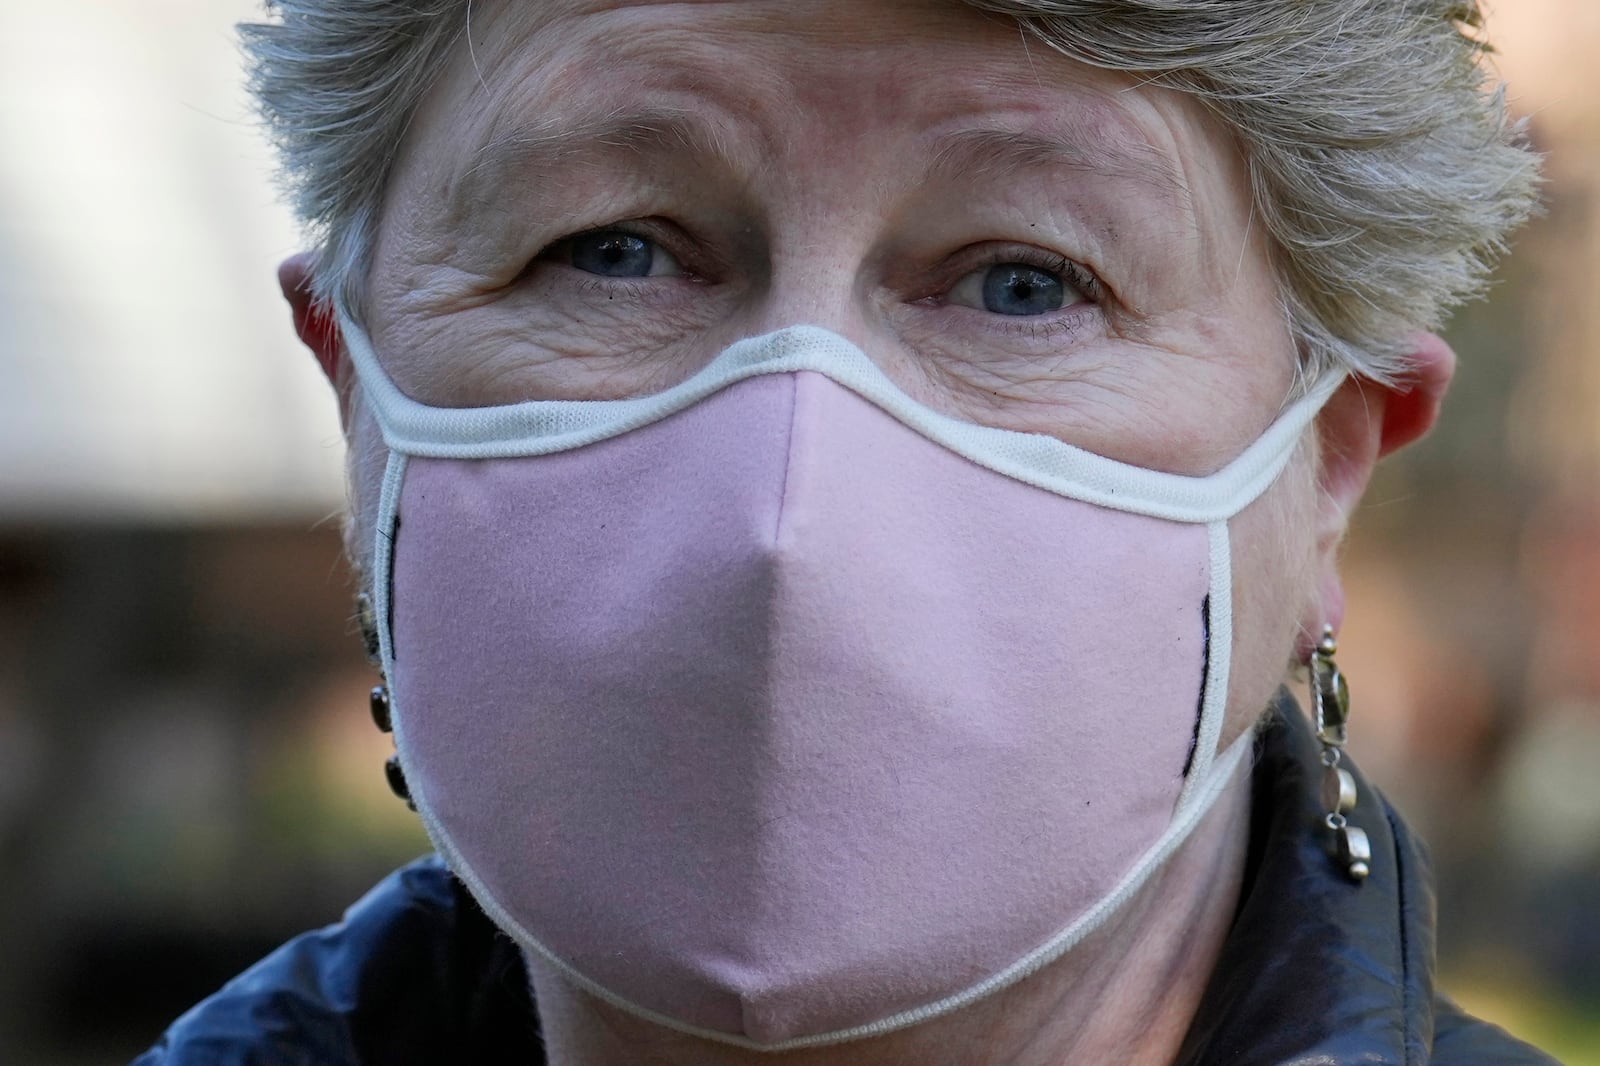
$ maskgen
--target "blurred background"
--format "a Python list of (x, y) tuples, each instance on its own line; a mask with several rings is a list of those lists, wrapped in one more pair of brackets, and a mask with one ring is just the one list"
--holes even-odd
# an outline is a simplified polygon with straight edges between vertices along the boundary
[[(380, 770), (391, 744), (370, 726), (364, 696), (373, 679), (351, 622), (352, 585), (339, 559), (340, 450), (333, 397), (295, 341), (273, 280), (276, 262), (299, 247), (243, 94), (232, 23), (256, 13), (249, 0), (58, 0), (9, 6), (0, 45), (0, 874), (0, 1063), (51, 1066), (124, 1062), (155, 1039), (168, 1020), (290, 934), (329, 921), (386, 871), (428, 847), (412, 816), (389, 795)], [(1439, 868), (1444, 986), (1469, 1006), (1579, 1066), (1600, 1066), (1600, 90), (1600, 7), (1591, 0), (1502, 0), (1490, 23), (1514, 106), (1548, 156), (1548, 215), (1521, 234), (1490, 300), (1460, 312), (1449, 333), (1463, 364), (1443, 425), (1429, 440), (1380, 472), (1347, 553), (1351, 603), (1340, 660), (1354, 687), (1353, 749), (1432, 844)]]

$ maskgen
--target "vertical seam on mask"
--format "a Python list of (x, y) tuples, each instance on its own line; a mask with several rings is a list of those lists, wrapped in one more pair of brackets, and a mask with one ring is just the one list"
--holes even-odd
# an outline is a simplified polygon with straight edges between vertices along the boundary
[(775, 548), (782, 533), (793, 466), (793, 451), (795, 432), (795, 423), (798, 417), (799, 399), (799, 374), (787, 375), (789, 383), (789, 400), (788, 421), (783, 452), (784, 471), (772, 536)]

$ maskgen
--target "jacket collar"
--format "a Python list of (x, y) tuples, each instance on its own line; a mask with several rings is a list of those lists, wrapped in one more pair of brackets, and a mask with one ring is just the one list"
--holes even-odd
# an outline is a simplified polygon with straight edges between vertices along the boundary
[(1235, 1066), (1333, 1066), (1348, 1063), (1425, 1064), (1433, 1043), (1434, 896), (1427, 854), (1371, 784), (1356, 772), (1359, 800), (1347, 818), (1368, 833), (1373, 854), (1371, 875), (1362, 883), (1351, 882), (1334, 861), (1320, 803), (1321, 751), (1306, 716), (1286, 691), (1281, 691), (1259, 737), (1253, 787), (1251, 846), (1239, 911), (1180, 1057), (1179, 1066), (1225, 1063)]

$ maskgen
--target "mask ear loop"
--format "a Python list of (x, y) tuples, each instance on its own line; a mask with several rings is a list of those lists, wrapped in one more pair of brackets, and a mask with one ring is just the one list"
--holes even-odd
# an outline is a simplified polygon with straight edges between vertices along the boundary
[(406, 453), (394, 445), (390, 415), (396, 406), (412, 403), (389, 378), (378, 359), (365, 330), (336, 296), (334, 310), (343, 343), (356, 372), (356, 379), (364, 402), (379, 427), (388, 454), (379, 496), (373, 531), (371, 625), (373, 648), (369, 649), (385, 677), (392, 677), (394, 653), (391, 630), (392, 608), (391, 583), (394, 541), (399, 525), (398, 506), (406, 465)]
[[(396, 701), (389, 680), (395, 676), (392, 625), (394, 543), (399, 529), (398, 508), (408, 457), (393, 446), (388, 412), (403, 395), (385, 373), (364, 331), (340, 300), (335, 298), (335, 313), (345, 349), (354, 367), (362, 398), (382, 433), (387, 455), (373, 528), (370, 599), (365, 595), (363, 629), (369, 643), (369, 657), (374, 659), (383, 683), (370, 694), (373, 716), (382, 732), (395, 733), (398, 748)], [(416, 808), (397, 752), (385, 762), (385, 773), (391, 791), (415, 812)]]
[(390, 449), (380, 493), (378, 511), (374, 525), (373, 563), (374, 606), (381, 666), (385, 677), (393, 677), (394, 649), (392, 631), (392, 582), (394, 547), (400, 524), (398, 505), (407, 463), (406, 454)]
[[(331, 311), (346, 353), (354, 367), (363, 402), (371, 412), (383, 436), (387, 457), (374, 524), (370, 575), (371, 589), (358, 597), (358, 615), (369, 660), (380, 671), (379, 684), (371, 689), (368, 700), (375, 725), (384, 733), (395, 733), (394, 699), (388, 679), (393, 677), (392, 602), (393, 543), (399, 526), (398, 503), (406, 466), (406, 455), (393, 446), (387, 412), (397, 399), (405, 399), (383, 370), (362, 327), (337, 295)], [(385, 761), (384, 770), (390, 790), (412, 810), (416, 809), (397, 753)]]
[(1328, 375), (1308, 386), (1305, 396), (1285, 412), (1302, 423), (1291, 442), (1284, 442), (1285, 453), (1272, 480), (1261, 486), (1256, 494), (1242, 502), (1232, 516), (1208, 523), (1210, 589), (1209, 597), (1207, 673), (1197, 729), (1195, 754), (1175, 811), (1181, 816), (1208, 790), (1206, 786), (1221, 753), (1221, 737), (1227, 712), (1233, 641), (1233, 591), (1229, 521), (1267, 491), (1288, 464), (1304, 430), (1312, 424), (1345, 375), (1341, 372)]

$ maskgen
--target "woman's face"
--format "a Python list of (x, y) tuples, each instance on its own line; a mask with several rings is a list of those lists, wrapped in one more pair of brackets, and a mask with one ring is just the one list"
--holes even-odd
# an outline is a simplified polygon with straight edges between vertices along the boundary
[[(1252, 226), (1246, 166), (1230, 136), (1186, 97), (1064, 59), (1002, 20), (949, 0), (748, 0), (666, 3), (550, 0), (476, 4), (471, 34), (422, 106), (392, 177), (369, 282), (368, 328), (391, 376), (410, 395), (436, 406), (477, 406), (537, 398), (612, 398), (658, 391), (686, 378), (734, 340), (796, 323), (818, 324), (852, 339), (916, 400), (971, 422), (1051, 435), (1101, 454), (1164, 471), (1201, 476), (1222, 467), (1272, 423), (1293, 383), (1296, 359), (1260, 229)], [(1236, 600), (1234, 728), (1263, 706), (1281, 676), (1313, 573), (1314, 489), (1308, 454), (1234, 524)], [(358, 459), (357, 481), (368, 512), (378, 470)], [(358, 416), (356, 436), (374, 433)]]

